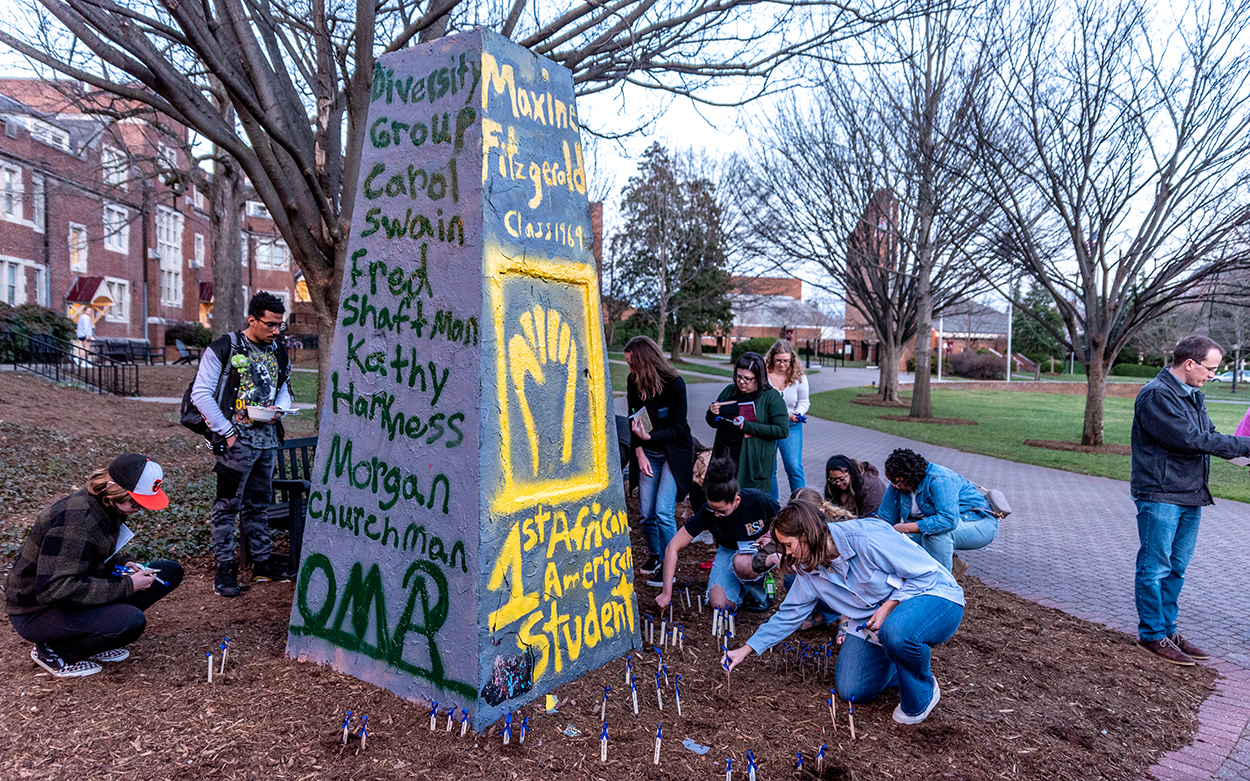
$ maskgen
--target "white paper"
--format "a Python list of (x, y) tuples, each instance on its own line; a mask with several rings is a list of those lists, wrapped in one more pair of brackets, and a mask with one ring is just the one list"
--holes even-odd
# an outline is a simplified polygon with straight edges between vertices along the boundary
[(1236, 466), (1250, 466), (1250, 457), (1236, 457), (1238, 458), (1228, 459), (1228, 462)]
[(125, 523), (122, 523), (119, 530), (119, 533), (115, 547), (112, 555), (116, 555), (122, 548), (125, 545), (135, 536), (133, 531), (128, 528)]

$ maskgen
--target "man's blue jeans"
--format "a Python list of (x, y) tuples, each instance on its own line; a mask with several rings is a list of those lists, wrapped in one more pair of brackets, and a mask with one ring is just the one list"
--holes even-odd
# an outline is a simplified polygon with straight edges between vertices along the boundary
[(675, 508), (677, 497), (677, 484), (664, 454), (643, 450), (651, 466), (652, 476), (648, 478), (640, 469), (639, 478), (641, 529), (652, 554), (663, 559), (668, 544), (676, 533)]
[[(789, 433), (787, 437), (776, 442), (788, 480), (790, 493), (805, 486), (805, 476), (802, 463), (803, 423), (791, 421), (789, 425)], [(773, 499), (779, 501), (779, 486), (776, 468), (774, 469), (770, 494)]]
[(884, 623), (879, 634), (882, 645), (878, 646), (852, 635), (846, 637), (839, 651), (835, 672), (835, 682), (839, 698), (859, 702), (874, 699), (886, 688), (897, 685), (900, 690), (900, 702), (903, 712), (909, 715), (917, 715), (925, 710), (933, 696), (933, 678), (930, 665), (931, 647), (949, 640), (957, 630), (964, 612), (963, 606), (940, 597), (926, 595), (905, 600), (892, 611)]
[(1138, 510), (1137, 519), (1140, 546), (1137, 556), (1134, 588), (1136, 606), (1139, 617), (1139, 638), (1149, 642), (1172, 636), (1176, 631), (1177, 601), (1184, 582), (1185, 572), (1195, 550), (1202, 508), (1137, 500), (1136, 505)]

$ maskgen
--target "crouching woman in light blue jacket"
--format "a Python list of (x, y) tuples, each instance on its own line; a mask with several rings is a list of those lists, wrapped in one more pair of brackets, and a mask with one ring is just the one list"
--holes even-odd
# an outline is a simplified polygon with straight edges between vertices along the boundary
[(963, 592), (951, 574), (908, 537), (899, 534), (875, 518), (831, 523), (813, 504), (800, 500), (788, 503), (773, 522), (773, 540), (785, 550), (781, 567), (798, 575), (778, 611), (740, 648), (727, 651), (726, 660), (732, 670), (753, 651), (759, 655), (797, 630), (820, 600), (844, 617), (850, 630), (843, 638), (836, 664), (835, 681), (840, 699), (860, 702), (873, 699), (888, 687), (899, 686), (900, 703), (893, 713), (894, 720), (905, 725), (923, 722), (940, 699), (939, 685), (930, 668), (930, 648), (952, 638), (961, 621), (965, 603)]

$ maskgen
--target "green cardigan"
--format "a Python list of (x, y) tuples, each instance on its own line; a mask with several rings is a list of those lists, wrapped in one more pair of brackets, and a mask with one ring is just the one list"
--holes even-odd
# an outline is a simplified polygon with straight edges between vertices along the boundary
[[(756, 421), (744, 422), (742, 431), (745, 436), (739, 458), (737, 478), (740, 489), (755, 489), (769, 494), (776, 465), (777, 441), (788, 436), (790, 427), (787, 407), (781, 394), (769, 386), (755, 398)], [(707, 423), (717, 429), (717, 446), (720, 440), (722, 427), (733, 427), (730, 423), (717, 421), (709, 410), (706, 416)], [(719, 395), (717, 402), (730, 401), (736, 392), (736, 385), (730, 384)]]

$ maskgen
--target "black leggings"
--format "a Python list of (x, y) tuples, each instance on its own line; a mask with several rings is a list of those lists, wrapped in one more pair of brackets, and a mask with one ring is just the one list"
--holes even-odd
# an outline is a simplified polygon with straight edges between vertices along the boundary
[(72, 664), (99, 653), (128, 645), (142, 634), (146, 625), (144, 611), (179, 586), (184, 574), (181, 565), (174, 561), (158, 560), (149, 564), (168, 585), (156, 583), (124, 600), (93, 608), (75, 609), (52, 607), (36, 613), (9, 616), (16, 633), (28, 641), (46, 645), (68, 663)]

